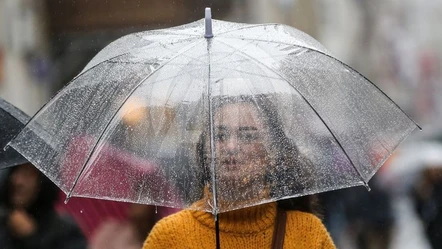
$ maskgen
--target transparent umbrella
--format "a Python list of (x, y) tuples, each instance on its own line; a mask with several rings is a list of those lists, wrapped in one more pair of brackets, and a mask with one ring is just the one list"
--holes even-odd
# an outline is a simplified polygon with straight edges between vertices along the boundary
[(0, 98), (0, 169), (18, 165), (26, 163), (26, 159), (22, 157), (19, 153), (12, 149), (2, 150), (6, 145), (14, 136), (16, 136), (29, 120), (31, 118), (19, 109), (6, 101)]
[[(279, 200), (359, 185), (365, 185), (402, 140), (418, 126), (376, 86), (360, 74), (334, 57), (318, 42), (306, 34), (294, 28), (279, 24), (264, 24), (252, 25), (213, 20), (207, 18), (183, 26), (130, 34), (113, 42), (96, 55), (83, 71), (45, 105), (10, 144), (51, 179), (69, 196), (91, 197), (181, 208), (194, 208), (217, 213)], [(112, 155), (115, 148), (137, 162), (128, 164), (133, 166), (106, 168), (105, 157)], [(210, 200), (203, 205), (191, 205), (205, 196)]]

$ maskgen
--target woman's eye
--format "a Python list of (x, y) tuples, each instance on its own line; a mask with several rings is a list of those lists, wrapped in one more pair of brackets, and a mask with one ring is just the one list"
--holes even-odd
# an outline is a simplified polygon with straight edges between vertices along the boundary
[(228, 135), (225, 133), (217, 133), (215, 137), (217, 141), (224, 141), (228, 139)]
[(240, 132), (238, 135), (239, 140), (242, 141), (247, 142), (251, 142), (255, 141), (259, 138), (259, 134), (256, 132)]

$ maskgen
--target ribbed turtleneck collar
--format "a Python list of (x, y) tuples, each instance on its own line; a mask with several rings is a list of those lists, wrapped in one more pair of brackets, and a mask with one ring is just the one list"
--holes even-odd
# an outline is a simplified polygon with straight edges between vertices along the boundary
[[(219, 225), (220, 231), (230, 233), (238, 233), (243, 234), (260, 232), (268, 228), (273, 225), (275, 220), (276, 214), (276, 203), (270, 203), (257, 206), (240, 209), (219, 214)], [(204, 225), (213, 229), (215, 228), (215, 223), (214, 218), (212, 213), (196, 210), (191, 210), (192, 214), (198, 221)]]

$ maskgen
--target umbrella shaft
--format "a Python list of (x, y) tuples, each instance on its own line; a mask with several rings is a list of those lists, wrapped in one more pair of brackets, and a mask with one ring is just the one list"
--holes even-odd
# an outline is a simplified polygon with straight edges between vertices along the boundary
[(219, 230), (219, 219), (218, 214), (216, 214), (215, 218), (215, 222), (216, 238), (216, 249), (220, 249), (220, 245)]

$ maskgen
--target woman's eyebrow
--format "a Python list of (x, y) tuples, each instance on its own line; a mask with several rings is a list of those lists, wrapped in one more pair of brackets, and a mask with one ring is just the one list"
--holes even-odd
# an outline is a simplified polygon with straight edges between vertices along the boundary
[(228, 130), (228, 128), (224, 125), (219, 125), (215, 127), (219, 130)]
[(254, 130), (252, 131), (258, 130), (257, 127), (253, 126), (242, 126), (238, 128), (240, 132), (241, 131), (245, 131)]

